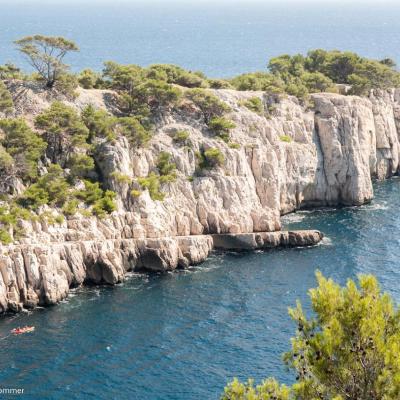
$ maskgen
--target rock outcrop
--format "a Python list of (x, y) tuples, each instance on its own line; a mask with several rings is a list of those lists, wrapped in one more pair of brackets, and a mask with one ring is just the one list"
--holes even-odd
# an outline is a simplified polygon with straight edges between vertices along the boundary
[[(376, 91), (367, 98), (324, 93), (312, 95), (313, 107), (306, 108), (296, 99), (270, 97), (261, 92), (241, 92), (230, 90), (213, 90), (214, 94), (230, 105), (232, 111), (228, 116), (236, 125), (231, 134), (232, 146), (216, 138), (203, 121), (195, 107), (160, 112), (156, 119), (153, 139), (146, 148), (132, 149), (124, 136), (111, 143), (104, 143), (95, 159), (106, 186), (117, 193), (118, 211), (105, 219), (71, 217), (57, 226), (38, 221), (21, 223), (26, 235), (11, 245), (0, 247), (0, 311), (15, 310), (40, 304), (52, 304), (64, 298), (70, 288), (86, 282), (115, 284), (123, 279), (127, 271), (142, 269), (161, 272), (202, 262), (214, 247), (225, 249), (252, 249), (285, 246), (310, 246), (322, 239), (319, 232), (281, 233), (280, 215), (305, 207), (364, 204), (373, 198), (372, 179), (385, 179), (399, 172), (400, 90)], [(131, 189), (139, 189), (135, 178), (146, 176), (155, 169), (157, 157), (162, 150), (170, 153), (177, 168), (177, 181), (162, 185), (166, 196), (165, 201), (153, 201), (147, 191), (135, 198), (130, 195)], [(31, 120), (54, 100), (32, 87), (19, 84), (11, 87), (16, 106), (16, 115)], [(62, 100), (79, 110), (89, 104), (113, 112), (112, 91), (79, 89), (79, 95), (75, 101)], [(198, 173), (195, 153), (212, 147), (220, 149), (225, 161), (223, 166)], [(252, 97), (260, 97), (266, 109), (262, 116), (249, 110), (242, 103)], [(188, 131), (189, 145), (176, 145), (172, 136), (178, 131)], [(115, 172), (130, 179), (117, 180)]]
[(264, 232), (251, 233), (233, 234), (224, 234), (212, 235), (215, 249), (224, 250), (231, 250), (238, 251), (247, 250), (268, 249), (280, 247), (307, 247), (317, 245), (323, 238), (323, 234), (316, 230), (304, 230), (302, 231), (286, 231)]

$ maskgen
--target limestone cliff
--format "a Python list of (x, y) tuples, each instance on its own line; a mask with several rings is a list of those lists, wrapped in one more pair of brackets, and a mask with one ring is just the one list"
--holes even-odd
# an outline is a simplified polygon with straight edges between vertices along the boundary
[[(214, 247), (213, 234), (264, 233), (251, 237), (250, 248), (269, 247), (290, 241), (277, 236), (266, 239), (265, 233), (281, 230), (280, 215), (305, 207), (344, 205), (361, 205), (373, 198), (372, 178), (385, 179), (397, 173), (399, 168), (400, 90), (377, 91), (368, 98), (363, 98), (325, 93), (312, 96), (312, 106), (305, 108), (294, 98), (271, 97), (262, 92), (241, 92), (230, 90), (213, 90), (214, 94), (232, 107), (229, 117), (236, 125), (231, 134), (234, 148), (212, 135), (195, 106), (189, 105), (177, 111), (161, 111), (154, 122), (154, 136), (146, 148), (132, 149), (125, 137), (120, 137), (113, 143), (104, 143), (97, 155), (96, 161), (106, 186), (118, 194), (118, 210), (106, 219), (71, 217), (60, 225), (49, 225), (44, 222), (23, 222), (25, 236), (9, 246), (0, 246), (0, 311), (15, 310), (40, 304), (53, 304), (66, 296), (70, 287), (79, 285), (87, 281), (113, 283), (121, 281), (129, 270), (145, 269), (163, 271), (202, 262)], [(170, 153), (177, 168), (178, 180), (162, 185), (166, 196), (165, 201), (153, 201), (147, 191), (134, 198), (129, 193), (136, 187), (135, 178), (148, 175), (155, 167), (157, 156), (162, 150)], [(47, 108), (52, 100), (48, 94), (25, 84), (12, 87), (17, 115), (32, 121), (36, 114)], [(89, 104), (113, 112), (112, 91), (79, 89), (79, 96), (72, 102), (64, 100), (79, 110)], [(196, 169), (196, 152), (213, 147), (224, 153), (225, 165), (197, 174)], [(244, 100), (257, 96), (262, 100), (265, 111), (260, 115), (245, 108)], [(183, 130), (189, 132), (190, 146), (178, 145), (173, 141), (174, 132)], [(321, 238), (312, 235), (311, 241), (296, 239), (291, 244), (312, 244)], [(130, 179), (117, 180), (115, 172)]]

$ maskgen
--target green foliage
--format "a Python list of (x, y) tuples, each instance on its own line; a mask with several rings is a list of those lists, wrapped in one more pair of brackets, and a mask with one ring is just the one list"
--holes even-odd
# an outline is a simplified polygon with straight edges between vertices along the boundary
[(215, 117), (210, 120), (210, 121), (208, 125), (209, 127), (218, 137), (227, 142), (229, 141), (229, 134), (230, 130), (235, 128), (237, 126), (233, 122), (223, 117)]
[(270, 93), (280, 93), (284, 92), (284, 83), (279, 77), (269, 73), (263, 72), (256, 72), (252, 73), (248, 73), (240, 75), (231, 79), (230, 81), (231, 85), (237, 90), (244, 91), (254, 90), (252, 91), (266, 91)]
[(157, 162), (157, 168), (159, 171), (160, 175), (166, 176), (172, 174), (176, 169), (176, 164), (170, 162), (172, 156), (168, 153), (163, 151), (159, 154)]
[(219, 166), (221, 166), (224, 164), (225, 158), (221, 151), (219, 149), (215, 148), (210, 148), (206, 150), (205, 150), (203, 154), (204, 158), (203, 168), (211, 168)]
[(393, 87), (398, 87), (400, 83), (400, 74), (386, 65), (376, 61), (365, 60), (358, 65), (354, 73), (349, 75), (347, 78), (348, 83), (352, 86), (351, 94), (362, 95), (368, 95), (369, 91), (375, 88), (387, 89)]
[(131, 64), (129, 65), (121, 65), (112, 61), (104, 62), (103, 77), (105, 80), (105, 85), (112, 89), (129, 92), (132, 88), (138, 85), (144, 78), (144, 70), (139, 66)]
[(296, 96), (300, 98), (304, 98), (311, 92), (336, 91), (335, 83), (348, 84), (353, 85), (352, 94), (367, 95), (372, 88), (386, 89), (393, 87), (398, 87), (400, 83), (399, 73), (394, 69), (395, 65), (393, 61), (389, 59), (379, 61), (366, 59), (352, 52), (328, 51), (319, 49), (308, 52), (307, 56), (297, 55), (293, 56), (285, 55), (271, 59), (268, 66), (270, 72), (284, 82), (284, 89), (286, 93)]
[(19, 202), (25, 207), (34, 210), (35, 210), (44, 205), (63, 206), (69, 195), (70, 186), (65, 178), (63, 169), (57, 164), (52, 164), (48, 169), (48, 173), (39, 178), (37, 182), (28, 187)]
[(25, 37), (15, 42), (19, 51), (26, 55), (31, 65), (37, 72), (43, 80), (47, 88), (51, 89), (68, 69), (67, 65), (62, 62), (68, 52), (77, 51), (79, 50), (75, 43), (62, 37), (53, 37), (41, 35), (34, 35)]
[(292, 142), (292, 138), (288, 135), (282, 135), (279, 137), (282, 142), (284, 142), (288, 143)]
[(136, 198), (140, 196), (142, 192), (138, 190), (134, 189), (130, 191), (130, 193), (132, 197)]
[(165, 107), (173, 105), (177, 103), (180, 98), (182, 94), (180, 89), (169, 84), (163, 81), (149, 79), (138, 85), (131, 91), (131, 96), (138, 100), (136, 101), (142, 102), (148, 105), (150, 109), (154, 109), (160, 107)]
[(0, 146), (0, 176), (3, 176), (11, 173), (11, 170), (14, 165), (14, 161), (12, 156), (5, 150), (3, 146)]
[(190, 136), (189, 132), (185, 131), (178, 131), (174, 133), (173, 140), (176, 143), (182, 144), (186, 144), (187, 143)]
[(134, 117), (121, 117), (119, 118), (111, 116), (102, 110), (96, 110), (91, 106), (89, 106), (83, 111), (82, 118), (85, 124), (89, 129), (90, 133), (90, 137), (89, 141), (92, 141), (96, 138), (105, 138), (109, 141), (115, 140), (117, 138), (117, 134), (125, 136), (134, 147), (139, 147), (144, 145), (151, 139), (151, 132), (147, 129)]
[(210, 88), (215, 89), (233, 89), (233, 87), (229, 81), (222, 79), (208, 79), (208, 84)]
[(87, 205), (92, 206), (92, 210), (93, 214), (101, 218), (105, 217), (107, 213), (110, 213), (116, 210), (115, 198), (116, 196), (115, 192), (108, 190), (104, 191), (100, 186), (99, 182), (93, 182), (86, 180), (84, 181), (85, 189), (77, 192), (76, 195), (77, 198), (84, 201)]
[(60, 92), (66, 96), (73, 100), (73, 99), (77, 97), (77, 93), (75, 91), (77, 88), (79, 84), (77, 77), (75, 75), (67, 73), (62, 73), (59, 77), (54, 87)]
[(35, 122), (35, 127), (44, 131), (44, 136), (48, 144), (47, 149), (47, 155), (53, 163), (56, 163), (61, 156), (68, 159), (71, 153), (78, 147), (86, 147), (86, 142), (89, 136), (89, 131), (79, 116), (74, 109), (60, 102), (57, 101), (52, 103), (51, 107), (36, 117)]
[(85, 89), (101, 88), (102, 87), (102, 83), (101, 74), (97, 73), (94, 71), (90, 69), (84, 69), (79, 73), (77, 77), (79, 85)]
[(310, 93), (322, 92), (331, 91), (335, 91), (334, 85), (332, 80), (320, 72), (305, 72), (302, 76), (304, 83)]
[(13, 158), (17, 175), (24, 179), (32, 179), (37, 176), (37, 168), (38, 162), (43, 153), (46, 148), (46, 143), (33, 131), (29, 127), (23, 119), (4, 119), (0, 121), (0, 143), (4, 149), (2, 158), (4, 162), (9, 163), (10, 159), (5, 155), (4, 151)]
[(7, 245), (11, 243), (12, 243), (13, 240), (11, 236), (7, 230), (3, 228), (0, 228), (0, 241), (3, 245)]
[[(170, 154), (166, 152), (160, 152), (157, 162), (156, 166), (159, 174), (152, 172), (146, 177), (138, 178), (138, 182), (142, 189), (148, 189), (151, 198), (155, 200), (164, 201), (165, 195), (161, 190), (161, 185), (165, 183), (170, 183), (175, 181), (177, 176), (175, 170), (176, 172), (176, 165), (170, 162), (171, 158)], [(134, 197), (138, 197), (142, 192), (134, 190), (130, 193)]]
[(117, 126), (119, 133), (126, 137), (129, 141), (131, 145), (135, 147), (139, 147), (145, 145), (149, 141), (151, 137), (151, 133), (146, 129), (143, 126), (136, 118), (132, 117), (121, 117), (123, 118), (118, 118), (117, 122)]
[(117, 118), (108, 114), (105, 110), (96, 110), (92, 105), (88, 105), (83, 111), (81, 117), (85, 125), (89, 130), (89, 141), (93, 141), (95, 138), (105, 138), (109, 141), (113, 141), (116, 137), (115, 132), (115, 127), (117, 123)]
[(30, 219), (31, 215), (29, 211), (22, 208), (13, 202), (8, 202), (10, 203), (0, 205), (0, 242), (4, 244), (10, 244), (13, 240), (13, 238), (17, 239), (23, 235), (23, 229), (19, 226), (18, 221), (22, 219)]
[(108, 190), (106, 190), (103, 194), (101, 198), (95, 201), (93, 205), (92, 210), (93, 214), (103, 219), (106, 215), (111, 213), (117, 209), (115, 202), (116, 193), (112, 191)]
[(131, 182), (131, 178), (127, 175), (123, 174), (118, 171), (113, 171), (109, 176), (116, 180), (115, 181), (121, 184), (130, 184)]
[(150, 66), (146, 71), (147, 78), (152, 79), (159, 80), (163, 80), (170, 84), (175, 84), (186, 87), (191, 88), (201, 87), (203, 88), (208, 86), (206, 78), (201, 74), (195, 72), (187, 71), (180, 67), (175, 65), (167, 64), (156, 64)]
[[(317, 273), (318, 287), (309, 291), (314, 316), (309, 320), (305, 315), (299, 301), (297, 307), (289, 310), (289, 314), (297, 326), (296, 336), (291, 341), (292, 350), (284, 355), (284, 360), (288, 367), (296, 372), (296, 383), (290, 388), (284, 388), (286, 392), (284, 399), (321, 399), (394, 400), (400, 397), (400, 314), (389, 295), (381, 293), (377, 280), (372, 276), (359, 276), (358, 285), (350, 279), (345, 287), (341, 287), (329, 279), (324, 278), (321, 273)], [(257, 400), (270, 399), (261, 392), (248, 397), (252, 385), (244, 385), (235, 381), (226, 388), (224, 399), (252, 399)]]
[(229, 106), (214, 95), (210, 92), (202, 89), (192, 89), (185, 92), (185, 97), (187, 98), (197, 105), (202, 112), (204, 116), (205, 122), (207, 123), (214, 117), (219, 117), (231, 110)]
[(61, 224), (63, 223), (65, 219), (63, 215), (57, 214), (59, 215), (53, 215), (55, 214), (51, 211), (44, 211), (46, 212), (42, 212), (39, 216), (39, 220), (42, 221), (43, 221), (50, 225)]
[(30, 216), (30, 212), (22, 208), (15, 204), (16, 203), (11, 202), (11, 203), (0, 206), (0, 224), (4, 227), (11, 227), (16, 225), (19, 218), (28, 219)]
[(87, 178), (94, 169), (95, 165), (94, 161), (92, 157), (85, 154), (72, 154), (68, 161), (68, 166), (70, 169), (70, 175), (72, 179), (79, 178)]
[(260, 115), (262, 115), (264, 112), (264, 106), (262, 100), (258, 97), (252, 97), (242, 102), (242, 104), (251, 111), (252, 111)]
[(14, 104), (13, 101), (11, 94), (5, 85), (1, 80), (0, 82), (0, 112), (7, 113), (11, 112), (13, 109)]
[(270, 378), (255, 387), (253, 379), (245, 383), (241, 383), (236, 378), (225, 388), (224, 393), (221, 397), (221, 400), (290, 400), (290, 388), (284, 385), (280, 385), (276, 380)]
[(8, 63), (7, 63), (3, 65), (0, 65), (0, 80), (2, 80), (23, 79), (24, 75), (19, 68), (12, 64)]
[(129, 115), (137, 117), (138, 121), (146, 120), (153, 111), (161, 107), (170, 107), (176, 105), (181, 96), (181, 90), (168, 83), (169, 79), (167, 73), (161, 68), (154, 66), (152, 70), (147, 71), (139, 66), (133, 65), (122, 65), (112, 62), (106, 62), (103, 73), (105, 84), (112, 88), (120, 91), (119, 106), (123, 112)]
[(72, 216), (76, 214), (78, 210), (79, 201), (78, 200), (74, 198), (64, 204), (62, 208), (62, 211), (65, 215)]
[(241, 147), (239, 143), (233, 142), (231, 142), (228, 144), (230, 148), (235, 149), (240, 149)]
[(146, 177), (138, 178), (138, 182), (142, 189), (148, 189), (150, 196), (154, 201), (159, 200), (159, 201), (163, 201), (165, 197), (165, 194), (160, 191), (160, 179), (159, 175), (158, 175), (153, 172), (152, 172)]
[(103, 195), (103, 191), (101, 187), (100, 186), (99, 182), (92, 182), (88, 180), (84, 180), (85, 190), (81, 190), (76, 193), (76, 197), (81, 200), (82, 200), (88, 205), (92, 205), (97, 201), (101, 199)]

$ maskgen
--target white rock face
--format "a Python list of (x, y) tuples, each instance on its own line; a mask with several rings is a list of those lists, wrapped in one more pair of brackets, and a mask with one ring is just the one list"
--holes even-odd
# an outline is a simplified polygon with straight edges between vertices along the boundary
[[(112, 144), (104, 144), (96, 159), (108, 187), (117, 192), (119, 209), (106, 219), (74, 217), (60, 225), (52, 226), (37, 222), (23, 223), (26, 235), (13, 245), (0, 247), (0, 311), (15, 310), (39, 304), (53, 304), (66, 296), (70, 287), (78, 286), (86, 281), (114, 284), (122, 280), (128, 270), (141, 269), (163, 271), (202, 262), (213, 248), (212, 234), (262, 233), (261, 238), (270, 238), (266, 233), (281, 230), (280, 215), (305, 207), (362, 204), (373, 199), (372, 178), (386, 179), (399, 171), (400, 90), (377, 91), (367, 98), (324, 93), (312, 95), (314, 106), (306, 110), (295, 98), (273, 99), (260, 92), (239, 92), (231, 90), (214, 90), (214, 94), (231, 106), (232, 110), (227, 116), (237, 125), (231, 132), (231, 141), (240, 145), (233, 148), (213, 135), (194, 108), (162, 113), (155, 123), (153, 139), (146, 148), (132, 149), (123, 136)], [(146, 190), (137, 198), (130, 196), (131, 189), (140, 189), (135, 179), (155, 170), (158, 155), (162, 150), (170, 153), (177, 168), (177, 180), (161, 187), (166, 196), (164, 201), (153, 201)], [(16, 114), (33, 121), (34, 116), (50, 105), (51, 100), (35, 88), (29, 88), (21, 95), (21, 87), (12, 89), (18, 96)], [(78, 98), (72, 103), (64, 100), (79, 111), (89, 104), (112, 111), (112, 91), (80, 90)], [(224, 166), (197, 173), (196, 151), (216, 147), (224, 154)], [(255, 96), (261, 98), (265, 106), (265, 113), (259, 116), (242, 105), (244, 100)], [(189, 146), (176, 145), (171, 136), (182, 129), (190, 133)], [(115, 171), (129, 177), (131, 184), (119, 181), (111, 174)]]

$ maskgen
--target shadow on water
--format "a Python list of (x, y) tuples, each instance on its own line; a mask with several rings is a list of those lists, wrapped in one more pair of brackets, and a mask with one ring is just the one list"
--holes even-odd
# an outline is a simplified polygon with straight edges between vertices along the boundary
[(384, 287), (399, 301), (400, 220), (397, 213), (400, 202), (400, 179), (375, 185), (376, 199), (364, 207), (333, 210), (304, 211), (284, 217), (285, 227), (294, 229), (313, 228), (322, 230), (328, 236), (321, 245), (310, 249), (298, 249), (240, 254), (216, 254), (203, 265), (189, 270), (160, 276), (134, 275), (126, 282), (116, 287), (93, 287), (75, 290), (69, 298), (58, 306), (0, 320), (0, 337), (5, 337), (14, 326), (27, 324), (36, 326), (35, 333), (1, 340), (0, 379), (2, 387), (23, 387), (28, 399), (102, 399), (115, 398), (184, 399), (217, 398), (226, 382), (234, 376), (245, 378), (250, 376), (258, 380), (271, 374), (288, 383), (292, 377), (281, 364), (281, 353), (288, 349), (288, 341), (294, 330), (286, 310), (299, 298), (309, 307), (306, 291), (315, 285), (314, 270), (318, 269), (342, 283), (360, 273), (375, 273)]

